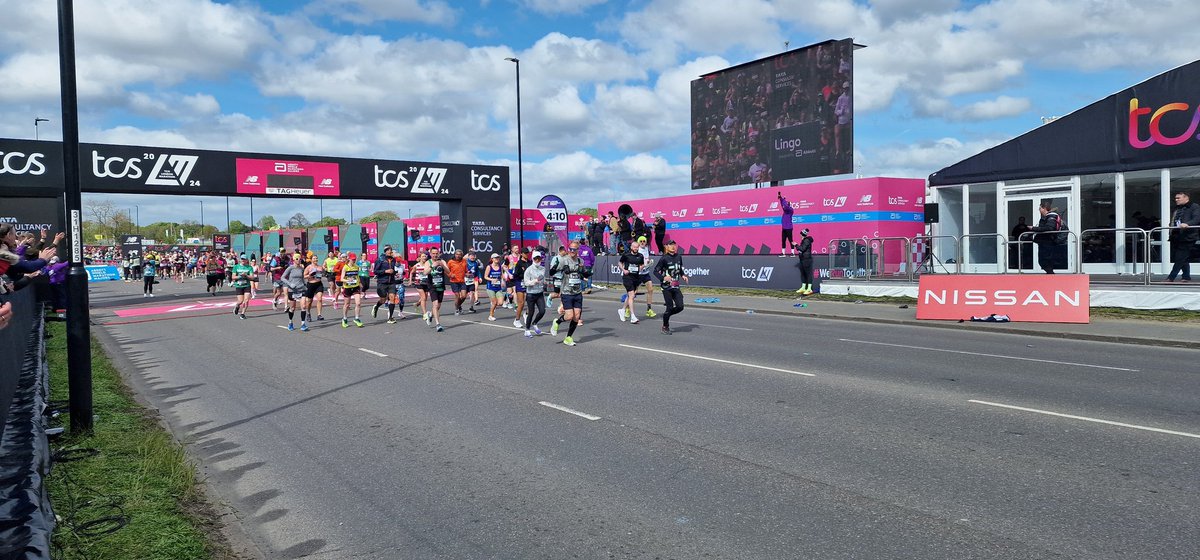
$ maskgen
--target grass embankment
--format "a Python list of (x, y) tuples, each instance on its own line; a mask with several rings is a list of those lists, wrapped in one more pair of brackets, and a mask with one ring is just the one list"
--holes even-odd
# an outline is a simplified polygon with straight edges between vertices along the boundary
[[(99, 451), (97, 455), (56, 464), (47, 481), (52, 503), (60, 522), (54, 534), (55, 559), (89, 559), (184, 560), (234, 557), (220, 535), (216, 520), (197, 483), (196, 470), (179, 444), (157, 423), (153, 412), (138, 404), (97, 341), (92, 342), (95, 423), (93, 434), (84, 436), (65, 434), (51, 444), (55, 451), (92, 448)], [(66, 343), (64, 323), (50, 323), (47, 328), (54, 336), (48, 343), (52, 399), (63, 400), (67, 398)], [(124, 517), (128, 524), (107, 534), (116, 524), (106, 521), (90, 527), (87, 522), (111, 516)], [(70, 424), (66, 413), (60, 418), (64, 426)]]
[[(1091, 309), (1091, 317), (1096, 318), (1174, 322), (1200, 322), (1200, 312), (1183, 310), (1143, 310), (1122, 308), (1098, 307)], [(700, 296), (719, 296), (723, 295), (736, 296), (770, 297), (793, 300), (799, 298), (793, 291), (726, 288), (686, 287), (686, 294)], [(807, 302), (823, 301), (846, 302), (860, 301), (867, 303), (916, 305), (916, 298), (901, 297), (871, 297), (855, 295), (841, 295), (815, 294), (802, 298)], [(612, 285), (607, 285), (612, 289), (619, 289)]]

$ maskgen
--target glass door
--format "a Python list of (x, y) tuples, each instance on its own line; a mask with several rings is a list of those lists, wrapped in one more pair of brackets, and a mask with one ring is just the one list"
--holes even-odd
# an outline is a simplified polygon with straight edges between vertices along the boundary
[(1064, 225), (1070, 223), (1069, 212), (1071, 196), (1070, 191), (1053, 190), (1034, 194), (1026, 193), (1006, 194), (1006, 217), (1009, 236), (1008, 266), (1010, 271), (1035, 272), (1041, 271), (1042, 252), (1047, 250), (1051, 253), (1045, 256), (1056, 272), (1066, 272), (1073, 271), (1074, 267), (1070, 265), (1075, 254), (1074, 238), (1070, 236), (1065, 244), (1055, 246), (1041, 245), (1033, 242), (1037, 234), (1020, 235), (1031, 231), (1032, 227), (1039, 225), (1041, 218), (1039, 208), (1045, 203), (1060, 216)]

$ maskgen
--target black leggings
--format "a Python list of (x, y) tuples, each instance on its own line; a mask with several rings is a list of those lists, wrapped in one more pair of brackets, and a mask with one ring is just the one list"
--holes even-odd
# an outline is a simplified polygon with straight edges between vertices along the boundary
[(781, 229), (781, 244), (785, 252), (788, 249), (792, 248), (793, 240), (793, 229)]
[(544, 293), (526, 293), (526, 317), (525, 326), (526, 330), (530, 329), (532, 325), (540, 321), (544, 316), (546, 312), (546, 302)]
[(145, 294), (146, 293), (153, 294), (153, 285), (155, 278), (153, 277), (143, 277), (144, 282), (144, 286), (143, 290)]
[(811, 257), (810, 257), (800, 259), (800, 268), (802, 280), (802, 284), (807, 285), (811, 285), (813, 281), (813, 262)]
[(669, 321), (671, 316), (680, 313), (684, 308), (684, 300), (683, 295), (680, 289), (676, 287), (667, 287), (663, 286), (662, 293), (666, 309), (662, 316), (663, 326), (669, 328)]

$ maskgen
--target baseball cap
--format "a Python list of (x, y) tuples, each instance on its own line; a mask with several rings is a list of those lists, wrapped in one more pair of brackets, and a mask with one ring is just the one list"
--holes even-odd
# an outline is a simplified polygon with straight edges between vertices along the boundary
[(668, 240), (667, 239), (666, 245), (673, 245), (677, 244), (676, 240), (672, 239)]
[(497, 253), (492, 253), (490, 256), (490, 258), (498, 258), (501, 256)]
[(543, 258), (544, 254), (540, 251), (534, 251), (532, 254), (532, 258)]
[(353, 252), (349, 252), (347, 256), (348, 260), (352, 260), (356, 259), (357, 255)]

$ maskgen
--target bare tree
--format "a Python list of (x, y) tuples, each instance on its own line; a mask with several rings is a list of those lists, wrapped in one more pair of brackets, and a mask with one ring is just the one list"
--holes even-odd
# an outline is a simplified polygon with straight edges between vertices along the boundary
[(287, 228), (307, 228), (311, 226), (311, 222), (305, 217), (303, 213), (297, 213), (287, 220)]
[(86, 207), (87, 212), (91, 215), (92, 219), (100, 228), (102, 233), (110, 237), (115, 239), (117, 232), (117, 216), (122, 213), (111, 200), (94, 200), (88, 200)]

